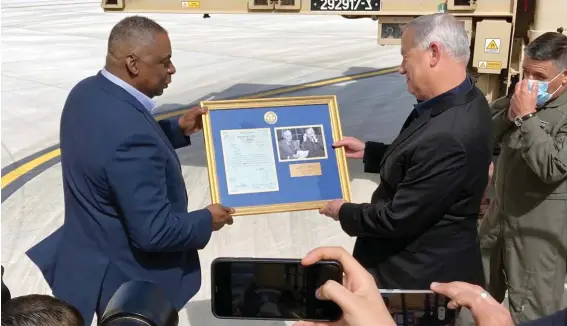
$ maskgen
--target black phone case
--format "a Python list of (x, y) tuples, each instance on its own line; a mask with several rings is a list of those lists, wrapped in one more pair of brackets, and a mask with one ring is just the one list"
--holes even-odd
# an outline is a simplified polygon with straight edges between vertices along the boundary
[[(219, 257), (214, 259), (211, 263), (210, 276), (211, 274), (211, 312), (216, 318), (221, 319), (246, 320), (286, 320), (288, 319), (270, 318), (272, 319), (262, 318), (250, 318), (234, 317), (220, 316), (215, 313), (215, 298), (217, 282), (216, 281), (215, 265), (219, 263), (278, 263), (287, 264), (291, 263), (296, 264), (301, 264), (301, 259), (285, 258), (264, 258), (242, 257)], [(343, 268), (339, 261), (331, 260), (321, 260), (313, 264), (331, 264), (337, 266), (342, 274), (344, 273)], [(309, 319), (308, 321), (329, 321), (327, 320)], [(342, 284), (342, 279), (340, 283)]]

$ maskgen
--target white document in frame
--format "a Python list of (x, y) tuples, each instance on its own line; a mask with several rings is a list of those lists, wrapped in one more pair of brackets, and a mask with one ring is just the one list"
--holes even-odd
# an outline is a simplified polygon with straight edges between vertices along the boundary
[(221, 130), (221, 139), (228, 193), (229, 195), (266, 192), (279, 191), (279, 186), (271, 132), (271, 128), (256, 128), (252, 129)]
[(299, 157), (297, 158), (302, 159), (307, 158), (308, 154), (309, 154), (309, 150), (298, 150), (297, 153)]

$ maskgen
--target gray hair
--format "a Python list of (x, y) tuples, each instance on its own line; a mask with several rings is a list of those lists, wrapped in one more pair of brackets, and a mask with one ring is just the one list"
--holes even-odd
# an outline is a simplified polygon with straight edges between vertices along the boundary
[(418, 48), (424, 50), (428, 48), (432, 42), (439, 42), (441, 46), (455, 61), (468, 63), (470, 56), (470, 44), (467, 33), (464, 27), (464, 24), (451, 15), (444, 13), (425, 15), (416, 18), (409, 22), (403, 29), (407, 29), (411, 28), (414, 32), (414, 45)]
[(558, 70), (561, 71), (567, 69), (567, 36), (557, 32), (548, 32), (541, 35), (528, 44), (523, 53), (528, 57), (534, 60), (543, 61), (551, 60)]
[(112, 29), (108, 41), (108, 53), (116, 57), (117, 57), (129, 54), (124, 52), (134, 52), (144, 47), (151, 46), (155, 40), (155, 35), (161, 33), (167, 34), (167, 31), (160, 25), (154, 21), (146, 17), (140, 16), (131, 16), (120, 20)]

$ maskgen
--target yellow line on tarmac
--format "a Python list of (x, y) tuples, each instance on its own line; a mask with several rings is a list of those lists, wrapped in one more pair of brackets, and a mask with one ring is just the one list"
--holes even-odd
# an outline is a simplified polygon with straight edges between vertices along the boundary
[(52, 151), (38, 157), (22, 165), (10, 172), (5, 175), (1, 178), (2, 189), (19, 178), (23, 175), (31, 171), (35, 168), (44, 163), (60, 155), (60, 148)]
[[(302, 90), (330, 85), (365, 78), (377, 76), (397, 71), (398, 67), (394, 67), (362, 73), (339, 77), (317, 81), (300, 85), (288, 86), (240, 97), (241, 99), (269, 97)], [(3, 189), (7, 186), (47, 161), (48, 161), (61, 155), (60, 149), (56, 149), (31, 160), (6, 174), (1, 179), (1, 189)], [(185, 111), (185, 109), (182, 109), (155, 116), (157, 120), (161, 120), (178, 115)]]

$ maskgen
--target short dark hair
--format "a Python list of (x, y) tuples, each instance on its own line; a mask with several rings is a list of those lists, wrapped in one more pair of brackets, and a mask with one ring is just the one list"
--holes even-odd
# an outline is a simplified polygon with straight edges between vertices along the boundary
[(167, 34), (167, 31), (160, 25), (152, 19), (142, 16), (136, 16), (127, 17), (118, 22), (111, 30), (108, 41), (108, 52), (115, 55), (118, 55), (122, 49), (127, 48), (129, 51), (139, 47), (148, 46), (155, 40), (155, 35), (159, 33), (163, 33)]
[(567, 68), (567, 36), (557, 32), (546, 32), (535, 39), (526, 46), (525, 51), (526, 56), (532, 59), (540, 61), (547, 61), (551, 60), (558, 69), (562, 71)]
[(48, 295), (34, 294), (16, 297), (2, 304), (1, 323), (2, 326), (35, 326), (39, 325), (44, 326), (84, 326), (84, 322), (83, 318), (77, 309), (63, 301)]

